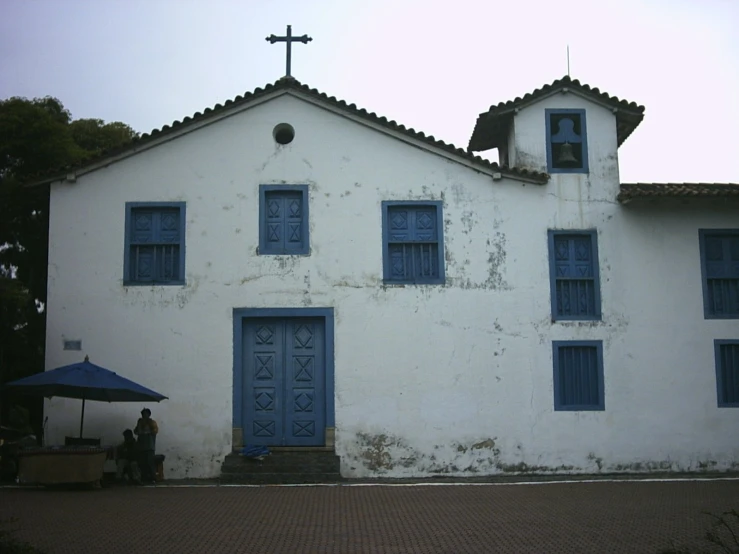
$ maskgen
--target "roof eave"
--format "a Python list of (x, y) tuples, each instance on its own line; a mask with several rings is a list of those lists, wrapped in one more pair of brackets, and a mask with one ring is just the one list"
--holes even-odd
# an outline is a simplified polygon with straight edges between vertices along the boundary
[(468, 145), (468, 150), (474, 152), (485, 151), (494, 148), (499, 148), (507, 139), (508, 133), (514, 113), (513, 109), (500, 113), (484, 113), (479, 115), (474, 129)]
[(549, 181), (549, 175), (525, 169), (511, 168), (490, 162), (480, 157), (430, 136), (414, 130), (363, 109), (359, 109), (342, 101), (310, 89), (304, 84), (294, 91), (296, 96), (300, 96), (304, 100), (331, 112), (420, 148), (461, 164), (475, 170), (495, 177), (500, 174), (512, 179), (539, 185), (544, 184)]
[(72, 167), (68, 170), (53, 174), (40, 180), (28, 182), (25, 186), (32, 187), (49, 184), (59, 181), (75, 182), (80, 177), (155, 147), (239, 113), (245, 110), (290, 92), (290, 88), (283, 88), (273, 91), (265, 92), (257, 97), (235, 102), (231, 106), (223, 107), (215, 113), (209, 114), (210, 109), (204, 111), (203, 116), (179, 122), (176, 129), (172, 129), (169, 124), (156, 131), (161, 137), (147, 138), (143, 141), (137, 140), (121, 151), (95, 160), (88, 164), (77, 167)]
[(720, 199), (725, 200), (729, 199), (739, 201), (739, 183), (621, 183), (620, 191), (616, 198), (619, 203), (626, 204), (635, 201), (673, 199), (699, 199), (710, 200)]
[(39, 180), (30, 182), (26, 186), (38, 186), (61, 181), (74, 182), (80, 177), (209, 125), (253, 107), (283, 95), (292, 95), (312, 104), (425, 150), (485, 174), (495, 177), (501, 175), (524, 182), (541, 185), (546, 183), (550, 177), (546, 174), (501, 166), (419, 132), (410, 129), (353, 105), (326, 95), (292, 80), (281, 80), (276, 84), (228, 102), (223, 106), (217, 105), (215, 109), (206, 109), (202, 114), (198, 112), (195, 116), (173, 123), (142, 137), (123, 150), (79, 166), (63, 169)]
[(644, 112), (630, 112), (623, 110), (616, 110), (617, 128), (617, 145), (620, 147), (635, 130), (644, 119)]

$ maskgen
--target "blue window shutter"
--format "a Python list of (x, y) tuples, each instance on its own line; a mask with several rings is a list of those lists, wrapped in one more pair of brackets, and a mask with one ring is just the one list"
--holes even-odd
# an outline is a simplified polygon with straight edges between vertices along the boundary
[(184, 284), (184, 248), (185, 202), (157, 203), (148, 203), (128, 202), (126, 206), (126, 246), (124, 260), (124, 285), (153, 284), (173, 285)]
[(443, 244), (440, 227), (441, 215), (441, 202), (383, 202), (383, 222), (385, 281), (398, 283), (437, 284), (444, 282), (443, 254)]
[(715, 340), (716, 362), (716, 374), (718, 398), (718, 407), (739, 407), (739, 340)]
[(414, 239), (412, 210), (404, 207), (395, 207), (388, 210), (389, 240), (392, 241), (389, 245), (390, 265), (390, 279), (401, 281), (412, 279), (412, 246), (406, 243), (412, 242)]
[(155, 246), (154, 246), (156, 231), (155, 212), (144, 209), (137, 209), (132, 211), (131, 217), (133, 228), (133, 235), (131, 241), (131, 258), (132, 262), (131, 269), (130, 280), (137, 282), (150, 282), (154, 281), (155, 275)]
[(287, 251), (298, 251), (302, 249), (303, 241), (303, 221), (302, 194), (298, 192), (285, 194), (284, 198), (285, 222), (285, 244), (284, 246)]
[(260, 242), (259, 253), (276, 255), (303, 254), (309, 254), (308, 229), (308, 185), (287, 186), (279, 185), (260, 185)]
[(160, 255), (157, 261), (157, 273), (161, 281), (166, 282), (177, 280), (180, 274), (179, 269), (180, 219), (178, 210), (164, 209), (157, 214), (158, 222), (158, 233), (157, 242), (161, 244), (159, 251)]
[(414, 256), (413, 265), (415, 269), (415, 273), (421, 280), (425, 279), (438, 278), (439, 273), (437, 220), (435, 208), (420, 207), (414, 212), (415, 224), (415, 235), (414, 240), (418, 242), (418, 247), (413, 251)]
[(597, 365), (596, 358), (597, 353), (595, 347), (561, 347), (559, 351), (560, 383), (560, 402), (564, 405), (598, 405), (598, 398)]
[(286, 223), (285, 210), (285, 199), (278, 193), (268, 193), (266, 199), (266, 238), (268, 251), (280, 252), (284, 251), (285, 245), (285, 227)]
[(701, 230), (700, 235), (704, 296), (704, 310), (706, 318), (739, 318), (739, 230)]
[(555, 410), (568, 410), (572, 411), (587, 410), (605, 410), (604, 395), (604, 384), (602, 354), (602, 341), (554, 341), (553, 346)]
[(597, 259), (597, 235), (595, 231), (549, 231), (552, 302), (552, 316), (554, 320), (589, 320), (600, 319), (600, 300), (599, 273)]

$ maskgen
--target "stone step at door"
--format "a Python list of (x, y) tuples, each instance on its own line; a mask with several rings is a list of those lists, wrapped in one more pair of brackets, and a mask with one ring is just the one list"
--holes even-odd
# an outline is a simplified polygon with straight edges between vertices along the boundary
[(241, 483), (245, 484), (286, 483), (330, 483), (342, 481), (340, 470), (340, 458), (332, 451), (293, 451), (283, 452), (275, 451), (260, 460), (244, 457), (235, 453), (227, 455), (221, 467), (221, 482), (228, 484)]

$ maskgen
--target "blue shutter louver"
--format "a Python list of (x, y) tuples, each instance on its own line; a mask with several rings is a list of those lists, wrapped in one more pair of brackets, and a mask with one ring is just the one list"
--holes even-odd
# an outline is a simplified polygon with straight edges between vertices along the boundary
[(555, 341), (553, 345), (555, 410), (567, 410), (571, 411), (590, 410), (605, 410), (602, 352), (602, 341)]
[(180, 243), (179, 214), (177, 210), (163, 210), (159, 212), (159, 231), (158, 242), (161, 244), (157, 247), (161, 256), (158, 257), (160, 265), (157, 268), (157, 273), (160, 279), (165, 282), (172, 281), (178, 279), (180, 274), (178, 264)]
[(295, 186), (263, 185), (260, 188), (260, 254), (286, 255), (295, 254), (309, 254), (308, 244), (307, 197), (308, 188), (304, 185)]
[(597, 235), (591, 231), (579, 233), (560, 231), (550, 231), (550, 254), (553, 319), (600, 319), (600, 299), (596, 241)]
[(266, 231), (267, 241), (269, 245), (269, 250), (279, 251), (284, 249), (284, 203), (282, 198), (277, 194), (268, 194), (266, 201), (267, 212), (266, 215)]
[(704, 273), (706, 292), (706, 310), (709, 315), (716, 317), (739, 317), (739, 234), (707, 234), (703, 235), (704, 261)]
[(302, 228), (303, 224), (302, 217), (302, 195), (299, 193), (291, 193), (284, 196), (285, 208), (286, 241), (285, 248), (290, 250), (302, 247)]
[(719, 406), (739, 407), (739, 341), (717, 341), (717, 359), (717, 374), (718, 400)]
[(564, 406), (585, 406), (598, 404), (597, 352), (594, 347), (561, 347), (559, 351), (560, 385), (560, 403)]
[(389, 281), (418, 283), (438, 281), (441, 277), (438, 220), (437, 206), (426, 206), (400, 205), (398, 206), (388, 206), (386, 215), (387, 225), (386, 234), (389, 263)]
[(183, 237), (181, 226), (181, 208), (158, 207), (153, 206), (141, 208), (136, 207), (130, 208), (130, 234), (128, 238), (129, 249), (128, 264), (128, 282), (143, 284), (148, 283), (156, 284), (177, 282), (183, 280), (181, 264), (181, 252)]

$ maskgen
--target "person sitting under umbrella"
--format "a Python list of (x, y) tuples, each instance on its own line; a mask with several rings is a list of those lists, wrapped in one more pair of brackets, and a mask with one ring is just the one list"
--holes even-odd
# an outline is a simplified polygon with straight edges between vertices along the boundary
[(83, 431), (85, 404), (88, 400), (107, 402), (128, 402), (151, 401), (159, 402), (167, 397), (121, 376), (112, 371), (91, 363), (86, 355), (84, 361), (36, 374), (4, 384), (4, 388), (19, 393), (47, 397), (76, 398), (82, 400), (79, 437), (83, 438)]
[(119, 445), (117, 449), (117, 479), (121, 480), (126, 476), (134, 483), (141, 484), (141, 476), (138, 465), (138, 453), (136, 441), (132, 429), (127, 429), (123, 432), (124, 442)]
[(141, 412), (142, 417), (138, 419), (134, 432), (138, 437), (139, 463), (143, 482), (152, 484), (156, 483), (155, 454), (156, 436), (158, 432), (158, 425), (151, 417), (151, 412), (148, 408), (144, 408)]

